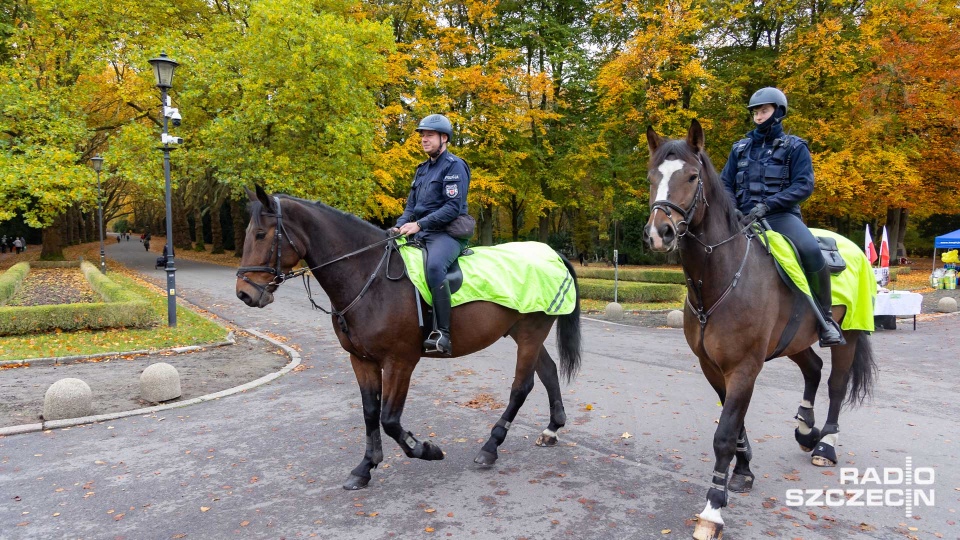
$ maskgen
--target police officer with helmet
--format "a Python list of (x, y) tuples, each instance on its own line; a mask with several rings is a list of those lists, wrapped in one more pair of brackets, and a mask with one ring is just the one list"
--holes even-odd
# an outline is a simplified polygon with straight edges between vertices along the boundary
[(812, 194), (814, 187), (814, 176), (811, 157), (806, 141), (796, 136), (784, 133), (781, 123), (788, 110), (786, 95), (777, 88), (767, 87), (754, 92), (747, 105), (756, 127), (743, 139), (734, 144), (721, 176), (725, 189), (742, 215), (741, 222), (745, 224), (763, 218), (773, 230), (789, 238), (796, 247), (803, 269), (819, 310), (814, 310), (819, 322), (819, 339), (821, 348), (845, 344), (840, 328), (832, 318), (832, 306), (830, 274), (816, 239), (802, 221), (799, 205)]
[(465, 246), (465, 240), (452, 237), (447, 230), (448, 226), (460, 216), (467, 216), (467, 194), (470, 178), (470, 169), (464, 161), (446, 149), (454, 131), (450, 122), (444, 115), (432, 114), (421, 120), (416, 131), (421, 135), (421, 146), (429, 158), (418, 165), (404, 211), (394, 227), (394, 231), (414, 238), (427, 248), (426, 279), (433, 298), (433, 330), (424, 343), (425, 352), (449, 356), (451, 352), (450, 323), (451, 307), (451, 295), (446, 273)]

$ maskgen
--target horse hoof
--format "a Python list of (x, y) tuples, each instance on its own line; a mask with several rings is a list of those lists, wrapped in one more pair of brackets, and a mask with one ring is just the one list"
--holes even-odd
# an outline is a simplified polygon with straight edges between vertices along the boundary
[(536, 441), (536, 446), (546, 447), (550, 447), (558, 445), (558, 436), (550, 436), (543, 434), (541, 434)]
[(752, 489), (754, 480), (754, 476), (750, 475), (744, 475), (733, 473), (728, 483), (728, 489), (733, 492), (740, 493), (749, 493)]
[(430, 461), (435, 460), (443, 460), (445, 456), (440, 448), (436, 445), (429, 441), (423, 441), (423, 450), (422, 459)]
[(696, 540), (718, 540), (722, 539), (723, 533), (723, 524), (715, 523), (698, 517), (697, 524), (694, 531), (693, 536)]
[(355, 475), (351, 475), (348, 479), (343, 485), (343, 489), (348, 490), (357, 490), (365, 488), (369, 484), (370, 478), (359, 477)]
[(816, 447), (820, 440), (821, 436), (820, 429), (813, 427), (808, 434), (804, 435), (800, 433), (799, 429), (795, 428), (795, 438), (803, 452), (808, 453), (812, 451), (814, 447)]
[(484, 450), (481, 450), (476, 457), (474, 461), (479, 465), (488, 466), (495, 464), (497, 460), (497, 455), (493, 453), (488, 452)]

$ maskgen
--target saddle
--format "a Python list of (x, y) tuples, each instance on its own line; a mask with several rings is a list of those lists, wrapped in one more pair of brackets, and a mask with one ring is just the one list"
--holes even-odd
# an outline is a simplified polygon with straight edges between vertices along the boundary
[[(446, 278), (449, 284), (451, 295), (457, 292), (463, 284), (463, 274), (459, 262), (461, 257), (472, 255), (474, 252), (469, 248), (464, 248), (460, 253), (455, 261), (452, 263), (447, 271)], [(423, 261), (424, 273), (426, 273), (427, 253), (427, 246), (412, 237), (407, 241), (407, 245), (420, 249), (424, 252)]]

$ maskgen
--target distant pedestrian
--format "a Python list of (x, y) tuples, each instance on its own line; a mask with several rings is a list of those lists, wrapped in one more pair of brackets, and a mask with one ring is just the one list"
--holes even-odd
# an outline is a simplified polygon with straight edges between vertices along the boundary
[(21, 251), (22, 247), (22, 243), (20, 239), (21, 238), (15, 238), (13, 242), (13, 247), (15, 251), (15, 254), (19, 254)]

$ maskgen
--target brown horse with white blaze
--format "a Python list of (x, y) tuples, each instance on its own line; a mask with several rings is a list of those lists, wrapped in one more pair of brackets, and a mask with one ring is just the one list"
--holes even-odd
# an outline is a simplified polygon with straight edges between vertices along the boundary
[[(400, 421), (413, 372), (421, 357), (423, 337), (418, 318), (417, 298), (394, 241), (384, 231), (349, 214), (325, 205), (287, 196), (269, 196), (258, 186), (251, 196), (251, 220), (247, 228), (241, 264), (237, 274), (236, 293), (239, 299), (251, 307), (264, 307), (273, 301), (273, 291), (288, 278), (303, 274), (291, 270), (302, 259), (331, 301), (333, 328), (342, 346), (348, 353), (360, 388), (366, 432), (366, 448), (362, 461), (351, 472), (343, 488), (358, 489), (368, 486), (372, 471), (383, 459), (380, 428), (398, 443), (407, 457), (440, 461), (445, 455), (435, 443), (419, 440), (402, 426)], [(497, 459), (497, 450), (534, 384), (535, 372), (545, 386), (550, 406), (550, 423), (536, 443), (541, 446), (557, 445), (557, 432), (566, 422), (559, 386), (560, 374), (569, 380), (579, 370), (581, 357), (579, 291), (571, 314), (556, 316), (540, 312), (524, 313), (490, 302), (474, 301), (452, 309), (453, 357), (465, 356), (484, 349), (502, 337), (510, 336), (518, 345), (515, 375), (507, 407), (474, 461), (480, 465), (492, 465)], [(556, 321), (558, 327), (557, 340), (561, 373), (543, 344)], [(572, 265), (563, 259), (575, 287), (576, 278)]]
[[(650, 202), (651, 213), (643, 233), (651, 249), (658, 251), (679, 250), (688, 289), (684, 312), (684, 333), (691, 350), (696, 354), (704, 374), (724, 405), (714, 439), (715, 464), (704, 510), (699, 515), (694, 537), (702, 540), (721, 537), (723, 525), (720, 511), (727, 503), (727, 491), (748, 492), (755, 478), (749, 467), (752, 454), (744, 422), (757, 377), (766, 360), (785, 355), (798, 364), (804, 379), (803, 397), (796, 418), (799, 423), (794, 435), (804, 452), (813, 451), (812, 463), (819, 466), (835, 466), (839, 429), (838, 418), (843, 401), (857, 406), (870, 393), (876, 367), (866, 331), (844, 330), (846, 345), (832, 347), (828, 415), (822, 431), (815, 427), (813, 409), (823, 361), (810, 346), (818, 341), (817, 320), (810, 309), (797, 311), (795, 293), (781, 279), (771, 258), (750, 227), (742, 227), (737, 219), (735, 209), (704, 149), (704, 133), (699, 123), (693, 119), (685, 140), (665, 139), (648, 127)], [(792, 317), (799, 312), (800, 321), (795, 333), (785, 332)], [(832, 307), (835, 319), (842, 320), (846, 311), (842, 305)], [(731, 476), (728, 469), (735, 456), (736, 462)]]

